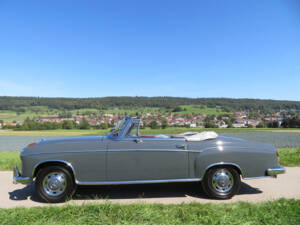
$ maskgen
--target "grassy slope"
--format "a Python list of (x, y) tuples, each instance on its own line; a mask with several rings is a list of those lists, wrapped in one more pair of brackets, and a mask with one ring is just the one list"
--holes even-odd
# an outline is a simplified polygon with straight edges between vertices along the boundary
[(202, 106), (196, 105), (184, 105), (180, 106), (184, 109), (184, 111), (176, 112), (176, 114), (188, 114), (193, 113), (198, 114), (215, 115), (225, 114), (227, 112), (225, 112), (218, 108), (210, 108)]
[[(280, 157), (280, 164), (284, 166), (300, 166), (300, 147), (296, 148), (280, 148), (278, 149)], [(16, 165), (20, 166), (19, 153), (20, 152), (0, 152), (0, 171), (3, 170), (1, 171), (11, 170), (14, 165)]]
[[(5, 120), (3, 121), (8, 122), (24, 120), (28, 117), (32, 119), (33, 118), (38, 118), (43, 116), (56, 115), (63, 112), (63, 110), (59, 110), (51, 109), (45, 106), (33, 106), (31, 107), (25, 107), (26, 112), (18, 114), (14, 111), (8, 110), (0, 110), (0, 120)], [(111, 113), (113, 114), (118, 113), (120, 114), (125, 113), (129, 114), (144, 113), (154, 113), (158, 112), (162, 113), (166, 113), (166, 109), (161, 109), (157, 107), (136, 107), (138, 108), (122, 109), (117, 109), (119, 108), (114, 109), (102, 110), (92, 108), (88, 108), (73, 110), (68, 110), (73, 114), (79, 113), (84, 114), (88, 114), (92, 113), (96, 114), (101, 112), (104, 113)], [(226, 113), (217, 108), (212, 108), (202, 107), (194, 105), (186, 105), (181, 107), (185, 108), (185, 110), (180, 112), (176, 112), (176, 114), (185, 114), (194, 113), (199, 114), (216, 115), (223, 114)]]
[(196, 203), (176, 205), (148, 204), (131, 204), (127, 205), (113, 204), (108, 202), (104, 204), (89, 204), (81, 206), (76, 206), (72, 205), (59, 207), (42, 207), (24, 208), (0, 209), (0, 220), (2, 224), (72, 224), (277, 224), (300, 224), (300, 200), (289, 200), (281, 199), (276, 201), (255, 204), (242, 202), (230, 204), (202, 204)]

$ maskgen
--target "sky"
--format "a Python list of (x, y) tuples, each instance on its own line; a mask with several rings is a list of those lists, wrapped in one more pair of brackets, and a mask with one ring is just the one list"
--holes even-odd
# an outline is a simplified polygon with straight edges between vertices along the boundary
[(251, 98), (288, 100), (300, 100), (300, 1), (296, 0), (186, 0), (113, 0), (109, 1), (93, 0), (78, 1), (74, 0), (22, 1), (0, 0), (0, 96), (80, 97), (129, 96), (161, 96)]

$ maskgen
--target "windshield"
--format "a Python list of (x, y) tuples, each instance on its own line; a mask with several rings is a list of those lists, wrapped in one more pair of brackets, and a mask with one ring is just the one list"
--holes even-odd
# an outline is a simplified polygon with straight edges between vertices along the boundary
[(138, 131), (139, 133), (139, 123), (138, 121), (134, 121), (130, 126), (130, 127), (127, 132), (126, 136), (129, 137), (137, 137), (139, 136)]
[(114, 136), (118, 136), (121, 130), (122, 130), (126, 123), (127, 119), (126, 117), (124, 118), (120, 121), (118, 123), (111, 131), (112, 132)]

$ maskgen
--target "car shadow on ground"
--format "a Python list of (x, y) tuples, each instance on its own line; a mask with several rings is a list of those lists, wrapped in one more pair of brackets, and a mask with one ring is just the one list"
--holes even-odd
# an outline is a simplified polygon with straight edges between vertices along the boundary
[[(73, 200), (105, 199), (109, 200), (112, 199), (136, 199), (159, 198), (165, 198), (184, 197), (189, 196), (197, 198), (208, 199), (208, 198), (203, 191), (200, 183), (166, 183), (164, 184), (147, 184), (125, 185), (94, 186), (78, 186), (77, 190), (73, 197)], [(37, 202), (43, 202), (37, 198), (34, 191), (34, 185), (32, 184), (20, 189), (19, 189), (9, 193), (11, 201), (12, 200), (18, 201), (23, 200), (30, 199)], [(247, 184), (242, 182), (240, 191), (238, 195), (251, 194), (258, 194), (263, 192), (259, 189), (251, 186)]]

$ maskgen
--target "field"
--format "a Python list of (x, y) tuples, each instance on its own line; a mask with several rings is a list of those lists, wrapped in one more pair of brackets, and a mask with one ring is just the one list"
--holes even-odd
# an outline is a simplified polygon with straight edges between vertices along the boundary
[(37, 119), (40, 117), (44, 117), (52, 115), (59, 115), (60, 113), (69, 112), (72, 114), (93, 114), (104, 113), (117, 114), (115, 113), (122, 114), (131, 114), (135, 115), (137, 113), (147, 113), (145, 112), (153, 113), (158, 112), (161, 110), (159, 108), (155, 107), (134, 108), (126, 109), (117, 109), (119, 108), (104, 110), (96, 109), (92, 108), (88, 108), (73, 110), (59, 110), (51, 109), (45, 106), (34, 106), (30, 107), (25, 107), (25, 112), (20, 112), (18, 113), (14, 111), (8, 110), (0, 110), (0, 120), (2, 120), (5, 122), (10, 122), (24, 120), (28, 117), (31, 119)]
[[(43, 117), (53, 115), (57, 115), (64, 112), (69, 112), (73, 114), (96, 114), (100, 113), (119, 114), (129, 114), (134, 115), (137, 113), (141, 114), (142, 113), (156, 113), (158, 112), (162, 114), (167, 113), (166, 109), (155, 107), (139, 107), (127, 109), (114, 108), (105, 110), (103, 110), (92, 108), (87, 108), (72, 110), (61, 110), (51, 109), (46, 106), (33, 106), (29, 107), (22, 107), (26, 111), (18, 113), (14, 111), (8, 110), (0, 110), (0, 120), (3, 120), (5, 122), (10, 122), (24, 120), (28, 117), (31, 119), (38, 119), (39, 117)], [(175, 113), (180, 114), (188, 114), (193, 113), (200, 114), (215, 115), (224, 114), (225, 112), (218, 108), (209, 108), (204, 106), (194, 105), (185, 105), (181, 107), (183, 110)]]
[(80, 206), (70, 205), (58, 207), (42, 207), (24, 208), (0, 209), (0, 220), (2, 224), (44, 224), (42, 225), (51, 224), (181, 224), (260, 224), (300, 224), (300, 200), (291, 200), (281, 199), (279, 200), (255, 204), (242, 202), (230, 204), (219, 203), (213, 204), (203, 204), (195, 203), (175, 205), (149, 204), (131, 204), (127, 205), (115, 204), (108, 202), (104, 204), (89, 204)]
[(43, 116), (52, 115), (50, 114), (54, 115), (57, 111), (48, 111), (48, 109), (49, 108), (40, 106), (41, 107), (34, 107), (28, 108), (27, 107), (26, 112), (18, 113), (14, 111), (6, 110), (0, 110), (0, 120), (2, 120), (5, 122), (10, 122), (24, 120), (28, 117), (31, 118), (38, 118)]
[(188, 114), (193, 113), (198, 114), (215, 115), (225, 114), (227, 112), (222, 111), (221, 109), (216, 107), (217, 108), (209, 108), (205, 106), (199, 105), (183, 105), (181, 106), (180, 106), (183, 110), (179, 112), (175, 112), (178, 114)]

